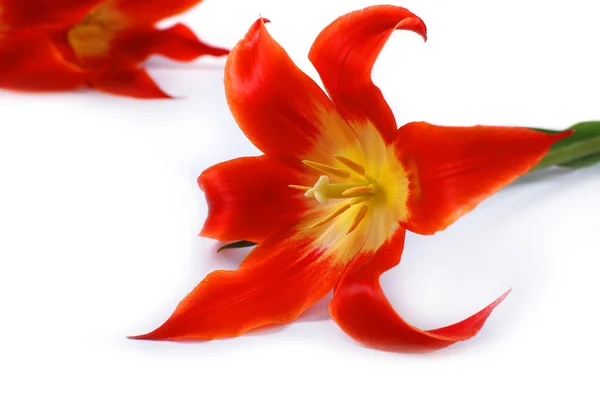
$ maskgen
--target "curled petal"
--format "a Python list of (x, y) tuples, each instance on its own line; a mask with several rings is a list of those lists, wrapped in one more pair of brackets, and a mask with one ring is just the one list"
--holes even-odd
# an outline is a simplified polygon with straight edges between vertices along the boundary
[(342, 114), (350, 121), (369, 119), (376, 127), (388, 143), (395, 136), (397, 127), (394, 116), (378, 87), (372, 82), (371, 75), (373, 65), (387, 40), (395, 30), (409, 30), (419, 34), (426, 40), (426, 26), (420, 18), (404, 8), (393, 6), (373, 6), (344, 15), (333, 22), (319, 34), (310, 51), (309, 58), (319, 73), (327, 91)]
[(23, 91), (53, 91), (70, 90), (85, 85), (89, 76), (88, 72), (67, 61), (58, 50), (47, 36), (31, 32), (22, 32), (4, 36), (0, 36), (0, 87), (7, 89)]
[(113, 94), (143, 99), (161, 99), (170, 98), (154, 81), (144, 68), (133, 67), (113, 68), (101, 71), (91, 81), (91, 86), (100, 91)]
[(287, 323), (295, 319), (305, 310), (328, 293), (343, 273), (343, 265), (338, 265), (330, 258), (324, 257), (322, 251), (315, 248), (311, 238), (304, 236), (289, 236), (292, 232), (282, 231), (257, 246), (242, 263), (237, 271), (216, 271), (209, 274), (178, 306), (172, 315), (162, 326), (147, 334), (133, 337), (135, 339), (162, 340), (207, 340), (238, 336), (252, 329), (271, 324)]
[(443, 348), (459, 341), (466, 340), (478, 333), (493, 310), (509, 293), (508, 291), (495, 301), (474, 315), (456, 324), (435, 330), (425, 331), (410, 325), (397, 314), (383, 293), (379, 281), (381, 274), (398, 263), (402, 252), (405, 231), (403, 229), (394, 236), (373, 256), (366, 260), (357, 260), (346, 272), (337, 286), (332, 300), (329, 306), (330, 315), (334, 320), (349, 336), (366, 346), (381, 350), (403, 352), (427, 352)]
[(260, 243), (285, 227), (293, 225), (300, 220), (308, 206), (303, 192), (289, 188), (288, 184), (304, 184), (304, 177), (298, 170), (267, 156), (239, 158), (218, 164), (204, 171), (198, 179), (198, 184), (205, 193), (209, 211), (201, 235), (223, 241), (247, 240), (256, 243)]
[(461, 216), (471, 210), (480, 202), (530, 170), (547, 152), (552, 144), (570, 134), (571, 132), (555, 135), (549, 135), (525, 128), (488, 127), (484, 126), (466, 127), (442, 127), (420, 122), (407, 124), (399, 129), (395, 145), (397, 154), (409, 175), (409, 197), (407, 202), (408, 216), (402, 223), (407, 229), (420, 234), (431, 234), (444, 229)]
[(223, 56), (228, 54), (228, 50), (211, 46), (199, 40), (195, 34), (186, 26), (182, 24), (176, 24), (175, 26), (165, 29), (152, 28), (138, 29), (125, 31), (116, 37), (111, 46), (110, 58), (115, 59), (128, 60), (128, 62), (140, 62), (155, 54), (161, 55), (177, 61), (191, 61), (203, 55)]
[(317, 84), (297, 67), (278, 43), (272, 39), (265, 27), (263, 20), (258, 20), (252, 26), (246, 35), (234, 48), (229, 55), (225, 68), (225, 88), (227, 100), (233, 115), (241, 129), (252, 142), (266, 154), (283, 158), (290, 157), (301, 158), (309, 154), (325, 130), (333, 136), (342, 129), (335, 123), (337, 114), (331, 102)]
[(0, 26), (4, 25), (11, 29), (52, 28), (69, 27), (79, 22), (93, 9), (105, 0), (3, 0), (0, 6)]

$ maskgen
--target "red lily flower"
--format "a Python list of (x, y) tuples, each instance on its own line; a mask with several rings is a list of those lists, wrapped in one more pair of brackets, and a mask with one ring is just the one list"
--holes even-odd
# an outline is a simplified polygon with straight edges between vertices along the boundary
[(51, 2), (44, 0), (3, 0), (0, 6), (0, 86), (7, 89), (16, 90), (31, 90), (42, 91), (67, 90), (74, 89), (84, 84), (88, 78), (88, 73), (75, 64), (67, 62), (62, 54), (57, 49), (45, 30), (74, 24), (81, 20), (86, 14), (102, 0), (58, 0)]
[[(197, 4), (202, 0), (97, 0), (93, 1), (57, 0), (52, 5), (38, 4), (41, 0), (24, 0), (28, 7), (14, 0), (7, 2), (9, 9), (7, 27), (29, 28), (26, 33), (30, 38), (32, 28), (38, 30), (37, 35), (42, 36), (39, 30), (43, 28), (43, 34), (44, 54), (52, 53), (53, 57), (38, 56), (37, 44), (30, 44), (20, 48), (18, 58), (23, 61), (16, 66), (12, 62), (13, 52), (5, 51), (0, 38), (0, 85), (6, 88), (21, 90), (42, 90), (71, 89), (78, 86), (87, 85), (106, 92), (140, 98), (161, 98), (168, 97), (139, 64), (152, 55), (157, 54), (179, 61), (191, 61), (203, 55), (221, 56), (228, 54), (228, 50), (210, 46), (200, 41), (190, 29), (181, 24), (163, 30), (155, 27), (157, 22), (183, 12)], [(43, 75), (46, 70), (52, 71), (60, 67), (64, 71), (74, 71), (73, 75)], [(7, 30), (6, 36), (22, 36), (21, 31)], [(32, 80), (28, 73), (32, 68), (41, 73)]]
[(570, 133), (550, 136), (524, 128), (483, 127), (442, 127), (416, 121), (398, 129), (392, 112), (370, 77), (372, 67), (385, 42), (394, 30), (411, 30), (426, 39), (425, 23), (405, 8), (378, 5), (339, 18), (319, 34), (308, 56), (321, 76), (330, 98), (309, 77), (299, 70), (266, 29), (263, 20), (258, 20), (230, 54), (225, 69), (226, 96), (232, 112), (243, 132), (266, 155), (236, 159), (212, 166), (197, 179), (207, 198), (210, 212), (200, 235), (226, 241), (246, 239), (258, 243), (236, 271), (212, 271), (179, 305), (168, 321), (152, 332), (133, 338), (156, 340), (212, 339), (236, 336), (263, 325), (290, 322), (334, 288), (334, 295), (329, 306), (330, 316), (351, 338), (374, 348), (399, 351), (425, 351), (438, 349), (474, 336), (508, 292), (476, 314), (456, 324), (427, 332), (407, 324), (393, 309), (380, 288), (379, 276), (400, 262), (406, 230), (429, 235), (444, 229), (483, 200), (533, 167), (555, 142)]

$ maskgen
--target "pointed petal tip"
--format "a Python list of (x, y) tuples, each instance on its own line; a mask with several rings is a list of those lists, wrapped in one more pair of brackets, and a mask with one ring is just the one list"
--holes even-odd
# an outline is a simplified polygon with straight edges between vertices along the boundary
[(126, 336), (127, 339), (134, 340), (159, 340), (152, 337), (151, 333), (146, 333), (148, 334), (144, 334), (136, 335)]
[(487, 307), (489, 307), (494, 308), (500, 304), (503, 300), (505, 300), (512, 291), (513, 289), (513, 287), (511, 287), (507, 290), (499, 297), (492, 303)]
[(418, 34), (423, 38), (424, 42), (427, 42), (428, 38), (427, 33), (427, 28), (423, 20), (416, 16), (405, 19), (398, 23), (395, 28), (397, 30), (410, 30)]
[(161, 335), (162, 326), (154, 330), (144, 334), (134, 335), (127, 336), (126, 338), (132, 340), (160, 341), (171, 340), (173, 340), (171, 338), (165, 335)]
[(575, 131), (574, 129), (570, 129), (570, 130), (565, 131), (558, 134), (551, 135), (551, 137), (553, 140), (553, 142), (557, 142), (563, 139), (572, 135)]
[(231, 51), (231, 49), (230, 49), (214, 47), (213, 46), (211, 56), (217, 57), (228, 56)]

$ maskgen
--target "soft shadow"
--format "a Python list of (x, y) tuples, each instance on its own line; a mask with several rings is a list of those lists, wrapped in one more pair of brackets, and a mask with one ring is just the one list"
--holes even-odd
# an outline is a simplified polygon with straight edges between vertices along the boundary
[(333, 296), (333, 292), (331, 292), (325, 296), (325, 297), (314, 304), (299, 317), (295, 322), (301, 322), (320, 321), (329, 320), (330, 316), (328, 310), (328, 306)]
[(549, 168), (537, 171), (531, 172), (521, 177), (514, 182), (513, 185), (518, 185), (527, 184), (564, 176), (568, 175), (574, 172), (574, 170), (566, 168), (554, 167)]
[(222, 242), (218, 242), (210, 247), (209, 261), (217, 261), (217, 260), (221, 263), (225, 263), (225, 269), (236, 270), (242, 262), (253, 248), (254, 247), (234, 249), (229, 249), (217, 252), (219, 248), (227, 243)]
[(144, 66), (152, 69), (169, 70), (223, 70), (224, 66), (224, 62), (219, 64), (220, 63), (176, 63), (172, 61), (165, 59), (150, 59), (143, 64)]
[(333, 296), (333, 292), (329, 292), (325, 297), (314, 304), (294, 321), (293, 321), (288, 324), (273, 324), (257, 328), (250, 330), (247, 334), (252, 336), (272, 334), (283, 330), (291, 324), (306, 322), (311, 322), (329, 320), (330, 318), (328, 310), (328, 305)]
[(272, 334), (277, 333), (285, 329), (286, 325), (287, 324), (273, 324), (264, 326), (252, 329), (244, 334), (244, 335), (251, 336), (259, 336), (268, 335)]

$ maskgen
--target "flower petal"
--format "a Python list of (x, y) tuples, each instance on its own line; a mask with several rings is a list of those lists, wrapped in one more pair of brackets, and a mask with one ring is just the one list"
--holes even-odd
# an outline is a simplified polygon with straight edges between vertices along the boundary
[(480, 202), (531, 169), (546, 153), (552, 144), (570, 134), (571, 132), (555, 135), (549, 135), (525, 128), (488, 127), (484, 126), (466, 127), (444, 127), (419, 122), (408, 124), (399, 129), (396, 144), (396, 153), (409, 175), (408, 218), (401, 223), (408, 229), (419, 234), (431, 234), (444, 229), (461, 216), (471, 210)]
[(225, 49), (214, 47), (200, 41), (194, 33), (186, 26), (182, 24), (178, 24), (167, 29), (149, 28), (125, 31), (116, 36), (111, 46), (110, 57), (113, 59), (127, 60), (127, 62), (136, 63), (143, 61), (152, 55), (157, 54), (179, 61), (191, 61), (201, 56), (206, 55), (220, 56), (227, 55), (229, 51)]
[(263, 20), (258, 20), (252, 26), (246, 35), (230, 53), (225, 68), (225, 88), (227, 100), (233, 115), (241, 129), (254, 144), (265, 153), (273, 156), (302, 158), (310, 153), (323, 132), (327, 129), (328, 135), (337, 135), (344, 127), (330, 125), (342, 122), (329, 99), (316, 83), (296, 66), (284, 50), (269, 34), (264, 25)]
[(47, 36), (30, 32), (22, 32), (4, 36), (0, 36), (0, 87), (11, 90), (30, 91), (50, 91), (71, 90), (86, 84), (88, 73), (77, 66), (65, 60)]
[(239, 158), (218, 164), (204, 171), (198, 179), (199, 186), (205, 192), (209, 210), (201, 235), (223, 241), (247, 240), (258, 244), (287, 226), (291, 226), (301, 219), (311, 200), (303, 196), (303, 192), (288, 187), (289, 184), (305, 185), (304, 176), (298, 170), (267, 156)]
[(185, 12), (202, 2), (202, 0), (132, 0), (108, 0), (103, 7), (104, 9), (117, 14), (126, 21), (128, 26), (152, 25), (162, 20)]
[(124, 67), (122, 68), (114, 68), (103, 71), (91, 80), (91, 86), (100, 91), (118, 95), (144, 99), (161, 99), (172, 98), (161, 89), (144, 69), (136, 67)]
[(410, 325), (397, 314), (383, 293), (379, 281), (381, 274), (399, 262), (403, 247), (405, 229), (400, 229), (371, 259), (357, 259), (348, 269), (337, 286), (329, 308), (330, 314), (334, 320), (350, 337), (366, 346), (385, 351), (412, 352), (425, 352), (440, 349), (456, 342), (469, 339), (479, 331), (493, 310), (508, 294), (508, 291), (491, 304), (472, 316), (456, 324), (431, 331), (424, 331)]
[(0, 6), (0, 26), (4, 25), (12, 29), (46, 28), (63, 27), (67, 27), (75, 24), (82, 20), (87, 13), (105, 0), (3, 0)]
[(319, 34), (310, 51), (309, 58), (319, 73), (328, 92), (340, 112), (350, 121), (369, 119), (378, 129), (388, 143), (395, 136), (397, 128), (394, 116), (379, 88), (371, 81), (371, 73), (374, 63), (387, 40), (395, 30), (409, 30), (419, 34), (426, 40), (426, 26), (420, 18), (404, 8), (393, 6), (373, 6), (344, 15), (333, 22)]
[(216, 271), (209, 274), (178, 306), (172, 315), (162, 326), (147, 334), (133, 337), (135, 339), (162, 340), (207, 340), (238, 336), (252, 329), (267, 325), (291, 322), (313, 304), (327, 294), (339, 279), (343, 271), (343, 265), (336, 264), (332, 259), (323, 256), (323, 250), (318, 250), (309, 236), (294, 236), (292, 231), (284, 230), (257, 246), (235, 271)]

